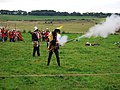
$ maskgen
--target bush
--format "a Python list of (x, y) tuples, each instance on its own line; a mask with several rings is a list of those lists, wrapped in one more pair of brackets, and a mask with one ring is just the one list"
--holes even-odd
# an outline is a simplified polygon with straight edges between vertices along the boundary
[(65, 34), (67, 32), (63, 31), (62, 30), (62, 34)]
[(26, 30), (23, 30), (23, 33), (26, 33)]
[(29, 33), (31, 33), (30, 29), (28, 32)]

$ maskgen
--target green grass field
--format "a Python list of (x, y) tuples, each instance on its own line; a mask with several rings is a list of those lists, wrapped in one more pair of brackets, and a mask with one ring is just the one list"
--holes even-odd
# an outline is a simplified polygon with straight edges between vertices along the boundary
[[(54, 54), (51, 60), (50, 66), (47, 66), (47, 59), (48, 53), (45, 42), (41, 42), (40, 53), (41, 51), (41, 56), (32, 57), (32, 49), (33, 49), (31, 40), (31, 36), (29, 33), (25, 33), (24, 32), (23, 37), (25, 41), (21, 42), (22, 41), (13, 43), (7, 42), (4, 43), (0, 42), (0, 89), (3, 90), (119, 90), (120, 88), (120, 54), (119, 55), (120, 50), (119, 45), (115, 45), (114, 42), (120, 41), (120, 35), (109, 35), (109, 37), (105, 38), (98, 37), (96, 38), (93, 37), (89, 38), (84, 38), (79, 41), (75, 41), (67, 43), (63, 46), (61, 46), (59, 51), (60, 55), (61, 67), (58, 67), (56, 61), (55, 55)], [(91, 42), (96, 42), (100, 44), (100, 46), (84, 46), (87, 41)], [(66, 34), (68, 37), (68, 39), (72, 39), (77, 37), (81, 35), (79, 34)]]
[[(33, 48), (31, 38), (31, 34), (27, 33), (28, 32), (33, 30), (35, 25), (37, 25), (40, 31), (48, 27), (51, 31), (60, 25), (64, 25), (60, 32), (65, 32), (67, 33), (63, 35), (67, 35), (69, 40), (72, 39), (76, 38), (84, 34), (91, 27), (103, 20), (104, 19), (94, 18), (90, 18), (86, 17), (87, 19), (80, 17), (81, 19), (74, 17), (74, 19), (71, 17), (64, 17), (64, 19), (60, 20), (60, 16), (59, 19), (54, 18), (53, 24), (45, 24), (45, 18), (47, 18), (48, 21), (52, 20), (51, 17), (44, 17), (41, 21), (41, 17), (30, 16), (32, 17), (22, 16), (24, 17), (18, 16), (12, 16), (0, 15), (0, 26), (4, 26), (3, 27), (7, 25), (7, 28), (11, 30), (12, 29), (16, 27), (16, 29), (21, 31), (25, 31), (27, 32), (26, 33), (22, 33), (23, 35), (24, 41), (12, 42), (8, 41), (4, 43), (0, 42), (0, 90), (119, 90), (120, 88), (120, 47), (119, 49), (120, 43), (115, 45), (115, 42), (120, 42), (120, 34), (112, 35), (110, 35), (106, 38), (97, 37), (85, 38), (80, 39), (80, 41), (74, 41), (67, 43), (63, 46), (61, 46), (59, 50), (61, 65), (61, 67), (58, 67), (57, 64), (56, 59), (54, 54), (51, 60), (50, 66), (47, 66), (48, 50), (47, 52), (46, 42), (41, 42), (40, 50), (41, 56), (32, 57), (32, 50)], [(95, 42), (101, 45), (97, 46), (85, 46), (86, 41), (91, 43)], [(17, 21), (15, 20), (20, 19)], [(20, 20), (23, 19), (23, 21)], [(33, 20), (31, 21), (28, 20)]]

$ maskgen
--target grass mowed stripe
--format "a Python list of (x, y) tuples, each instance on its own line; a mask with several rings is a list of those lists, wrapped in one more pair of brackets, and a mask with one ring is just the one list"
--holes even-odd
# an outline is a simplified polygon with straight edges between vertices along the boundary
[(50, 77), (63, 76), (102, 76), (115, 75), (120, 75), (120, 73), (104, 73), (102, 74), (33, 74), (29, 75), (31, 74), (25, 75), (0, 75), (0, 77)]

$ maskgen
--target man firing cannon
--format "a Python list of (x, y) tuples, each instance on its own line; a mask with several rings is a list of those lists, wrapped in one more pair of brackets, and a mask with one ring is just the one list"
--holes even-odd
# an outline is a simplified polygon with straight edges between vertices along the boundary
[(55, 53), (57, 60), (58, 66), (60, 66), (59, 52), (58, 49), (59, 51), (59, 44), (57, 36), (59, 35), (60, 31), (60, 29), (55, 29), (54, 31), (49, 34), (49, 38), (48, 47), (49, 52), (48, 61), (47, 65), (49, 66), (50, 62), (53, 52)]

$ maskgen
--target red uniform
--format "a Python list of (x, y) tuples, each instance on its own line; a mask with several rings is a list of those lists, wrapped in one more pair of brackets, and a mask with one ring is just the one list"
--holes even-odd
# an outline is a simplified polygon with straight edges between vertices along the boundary
[(45, 34), (45, 41), (49, 42), (48, 41), (49, 31), (46, 31)]
[(13, 42), (13, 32), (11, 30), (9, 33), (10, 42)]
[(2, 38), (2, 42), (6, 41), (5, 40), (4, 37), (5, 39), (5, 32), (4, 27), (2, 30), (1, 28)]
[(1, 28), (2, 38), (6, 37), (5, 36), (5, 32), (4, 27), (2, 30)]
[(18, 39), (22, 41), (23, 41), (22, 35), (20, 31), (17, 32), (18, 36)]

